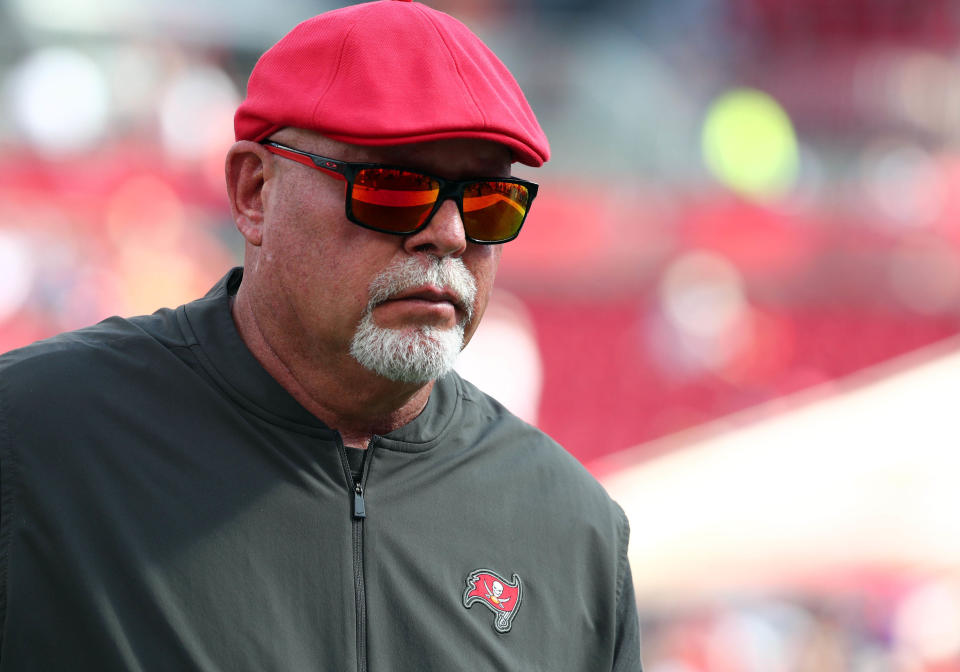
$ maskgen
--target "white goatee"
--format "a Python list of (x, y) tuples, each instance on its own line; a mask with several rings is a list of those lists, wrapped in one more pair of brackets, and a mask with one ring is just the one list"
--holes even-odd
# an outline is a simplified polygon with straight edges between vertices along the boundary
[[(453, 368), (456, 358), (463, 347), (465, 325), (472, 319), (476, 285), (474, 278), (461, 259), (450, 257), (429, 257), (430, 263), (426, 266), (421, 259), (410, 257), (392, 266), (375, 277), (370, 286), (370, 299), (352, 340), (350, 354), (364, 367), (390, 380), (406, 383), (423, 384), (441, 377)], [(372, 313), (376, 306), (405, 291), (426, 285), (430, 285), (455, 293), (465, 314), (454, 327), (419, 326), (400, 329), (383, 328), (375, 324)]]

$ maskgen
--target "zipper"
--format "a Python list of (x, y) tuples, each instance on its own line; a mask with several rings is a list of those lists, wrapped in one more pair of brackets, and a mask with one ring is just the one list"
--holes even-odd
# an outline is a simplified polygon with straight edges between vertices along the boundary
[(364, 488), (371, 461), (374, 441), (377, 437), (373, 436), (363, 457), (360, 478), (354, 478), (342, 439), (338, 433), (337, 440), (340, 457), (344, 471), (348, 493), (352, 495), (351, 517), (353, 569), (356, 615), (357, 672), (367, 672), (366, 633), (367, 624), (363, 550), (364, 532), (364, 521), (367, 516), (364, 494)]

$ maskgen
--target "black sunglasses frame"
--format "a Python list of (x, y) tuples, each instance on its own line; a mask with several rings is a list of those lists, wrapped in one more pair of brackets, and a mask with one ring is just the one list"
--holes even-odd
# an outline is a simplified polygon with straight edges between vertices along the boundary
[[(464, 180), (450, 180), (437, 176), (403, 167), (376, 163), (346, 162), (314, 154), (265, 139), (259, 143), (272, 153), (289, 159), (331, 175), (346, 182), (345, 213), (348, 220), (364, 228), (383, 233), (403, 236), (415, 234), (426, 228), (444, 201), (452, 199), (456, 204), (464, 225), (466, 239), (474, 243), (488, 245), (509, 242), (517, 237), (525, 221), (538, 190), (538, 184), (522, 179), (510, 177), (481, 177)], [(422, 224), (415, 229), (401, 232), (376, 227), (359, 220), (352, 212), (352, 193), (356, 176), (361, 171), (367, 169), (398, 170), (435, 180), (440, 185), (436, 202)], [(497, 240), (480, 240), (472, 237), (466, 230), (466, 219), (463, 212), (463, 194), (467, 186), (484, 182), (502, 182), (520, 185), (526, 188), (529, 196), (525, 212), (516, 231), (510, 237)]]

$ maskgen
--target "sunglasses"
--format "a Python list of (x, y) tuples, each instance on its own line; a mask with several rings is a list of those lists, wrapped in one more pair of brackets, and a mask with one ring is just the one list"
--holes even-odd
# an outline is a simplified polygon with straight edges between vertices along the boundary
[(477, 178), (465, 180), (450, 180), (404, 168), (372, 163), (345, 162), (309, 153), (270, 141), (262, 141), (262, 145), (270, 152), (329, 174), (347, 182), (345, 206), (347, 218), (353, 223), (379, 232), (400, 235), (410, 235), (423, 230), (444, 201), (452, 198), (456, 203), (463, 223), (466, 238), (471, 242), (483, 244), (504, 243), (517, 237), (538, 189), (538, 184), (515, 178)]

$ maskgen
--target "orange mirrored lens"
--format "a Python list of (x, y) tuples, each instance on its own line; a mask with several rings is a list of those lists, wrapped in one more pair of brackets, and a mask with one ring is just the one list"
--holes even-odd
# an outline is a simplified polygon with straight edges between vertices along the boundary
[[(354, 181), (350, 205), (353, 216), (368, 226), (385, 231), (404, 233), (415, 231), (426, 221), (439, 196), (439, 181), (428, 176), (398, 169), (370, 168), (359, 171)], [(462, 207), (465, 232), (472, 239), (485, 242), (496, 242), (510, 239), (516, 235), (525, 217), (530, 200), (529, 190), (524, 185), (498, 181), (482, 181), (468, 184), (464, 189)]]
[(351, 206), (353, 214), (359, 220), (372, 227), (395, 232), (409, 232), (415, 230), (425, 221), (438, 197), (440, 183), (427, 176), (395, 169), (363, 169), (357, 175), (353, 185)]
[(463, 213), (465, 230), (470, 237), (483, 241), (499, 241), (511, 238), (517, 234), (526, 214), (529, 203), (529, 193), (526, 187), (515, 183), (490, 181), (471, 184), (466, 187), (463, 198)]

